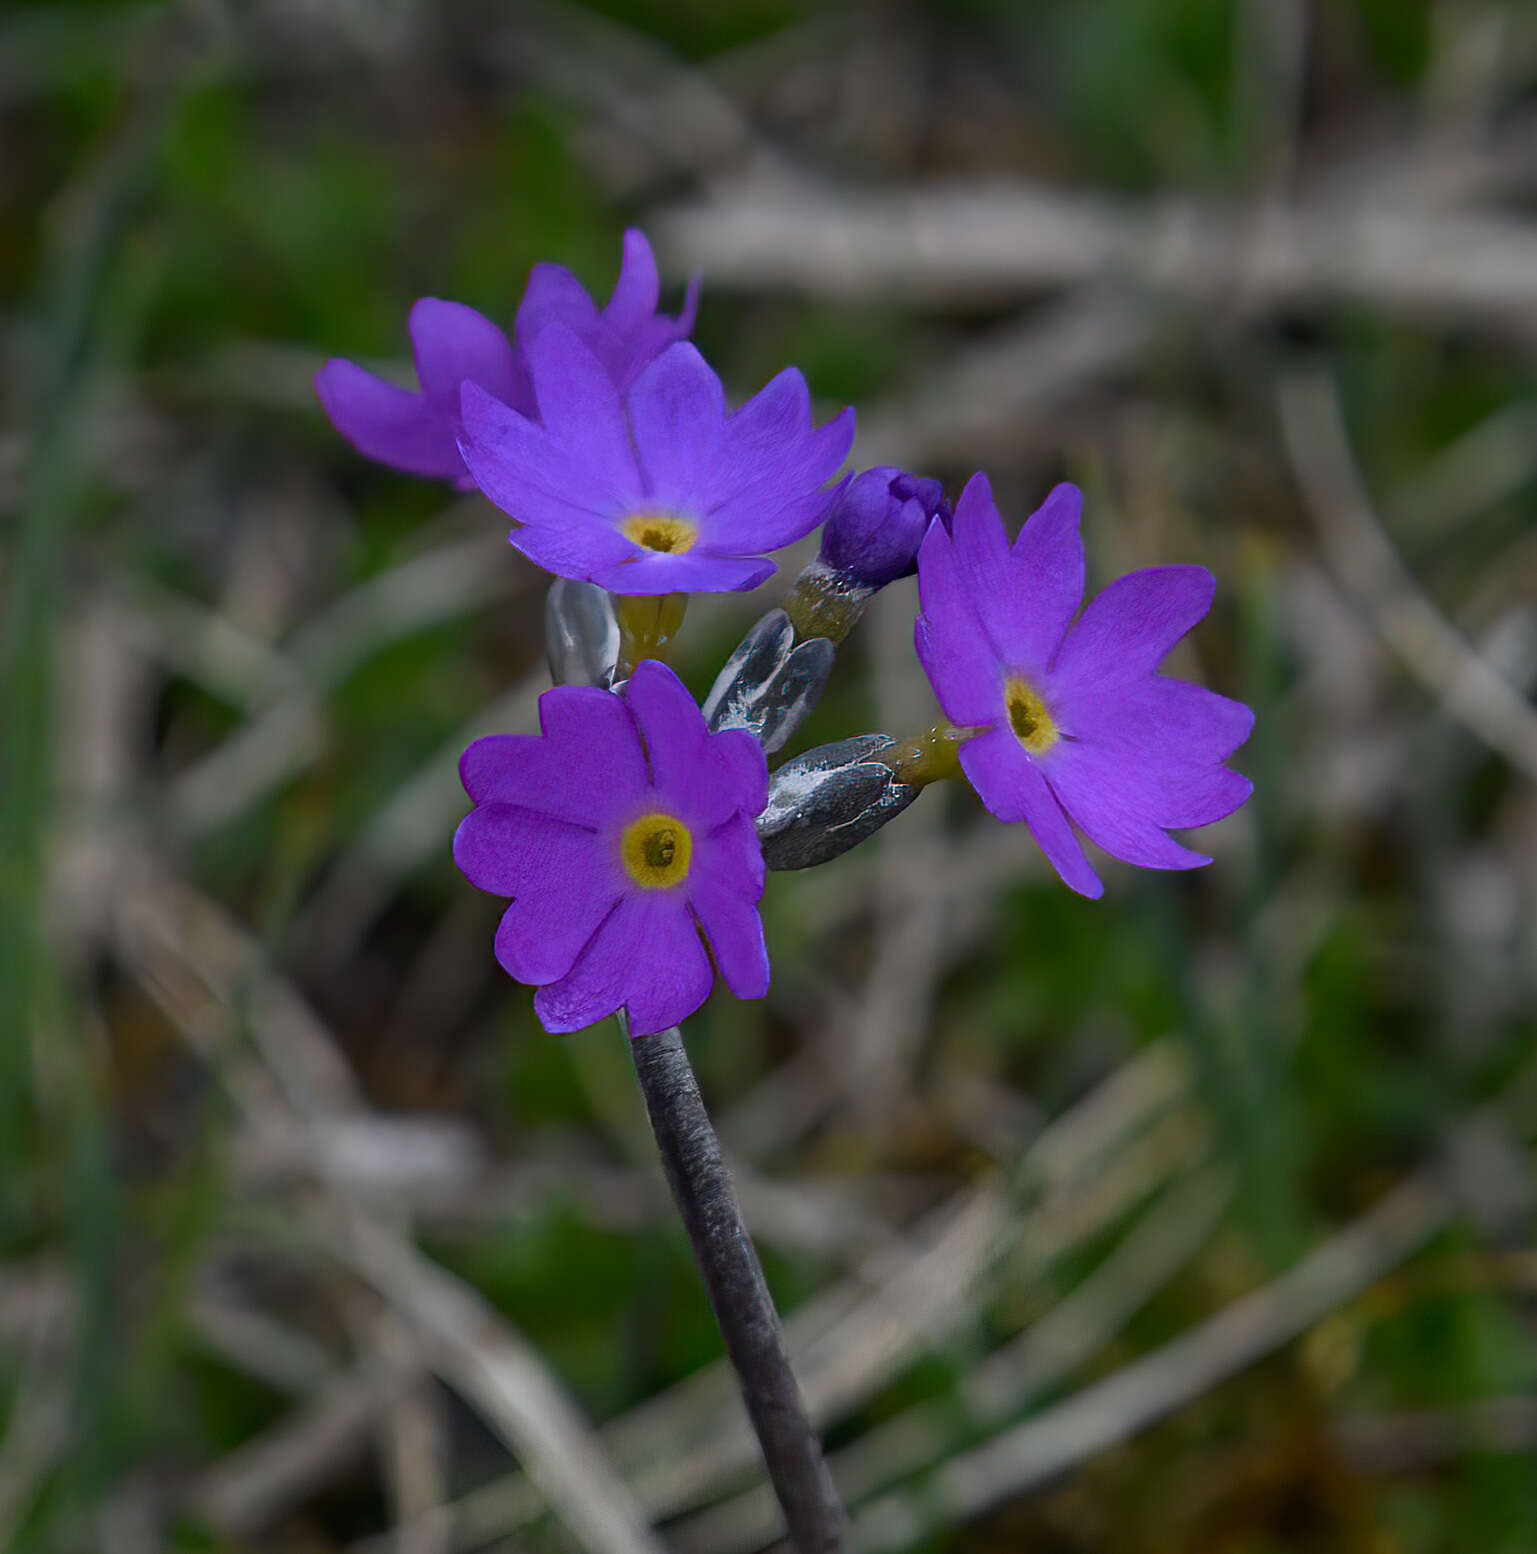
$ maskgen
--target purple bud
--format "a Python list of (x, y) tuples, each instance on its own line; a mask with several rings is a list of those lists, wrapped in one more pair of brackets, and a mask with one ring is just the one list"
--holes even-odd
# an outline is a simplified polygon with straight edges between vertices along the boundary
[(893, 467), (875, 467), (852, 478), (838, 495), (823, 528), (820, 558), (827, 566), (864, 587), (876, 589), (914, 571), (917, 551), (936, 513), (948, 522), (949, 512), (939, 481), (914, 475)]

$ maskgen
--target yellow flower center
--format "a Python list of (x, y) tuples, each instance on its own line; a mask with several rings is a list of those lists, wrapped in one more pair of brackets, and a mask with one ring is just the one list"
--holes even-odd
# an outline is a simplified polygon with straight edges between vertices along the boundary
[(625, 868), (636, 884), (646, 889), (666, 889), (681, 883), (689, 873), (692, 843), (690, 831), (674, 817), (659, 811), (641, 816), (624, 829), (621, 840), (621, 855)]
[(1043, 699), (1028, 682), (1017, 676), (1010, 676), (1005, 683), (1005, 702), (1012, 731), (1026, 751), (1033, 756), (1043, 755), (1059, 741), (1060, 733)]
[(689, 551), (697, 538), (698, 530), (696, 525), (682, 518), (663, 513), (634, 513), (620, 524), (621, 532), (636, 545), (653, 552), (679, 554)]

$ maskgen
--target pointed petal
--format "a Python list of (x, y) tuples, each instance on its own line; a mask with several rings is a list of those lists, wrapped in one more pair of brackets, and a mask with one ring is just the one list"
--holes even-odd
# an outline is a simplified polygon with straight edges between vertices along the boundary
[(349, 361), (333, 358), (316, 373), (315, 388), (322, 406), (338, 432), (366, 457), (407, 473), (430, 478), (454, 478), (462, 473), (464, 467), (454, 441), (454, 423), (436, 413), (423, 395), (390, 384)]
[(1055, 707), (1060, 727), (1074, 738), (1153, 754), (1176, 753), (1193, 762), (1208, 763), (1221, 761), (1243, 743), (1251, 733), (1255, 716), (1248, 707), (1193, 683), (1159, 675), (1149, 675), (1105, 686), (1094, 682), (1063, 688)]
[(642, 232), (632, 228), (624, 232), (620, 272), (610, 299), (603, 311), (604, 320), (622, 335), (634, 333), (649, 321), (656, 312), (660, 294), (660, 284), (657, 266), (650, 244)]
[(1215, 587), (1214, 576), (1201, 566), (1173, 565), (1145, 569), (1127, 575), (1108, 585), (1090, 604), (1064, 640), (1050, 669), (1052, 687), (1089, 689), (1116, 684), (1153, 673), (1171, 649), (1209, 610)]
[(1043, 760), (1040, 766), (1065, 810), (1093, 841), (1112, 855), (1136, 866), (1165, 869), (1186, 869), (1210, 863), (1210, 858), (1184, 848), (1167, 835), (1162, 826), (1173, 822), (1159, 818), (1190, 802), (1191, 794), (1179, 789), (1189, 770), (1174, 763), (1152, 764), (1105, 747), (1063, 740)]
[(1024, 602), (1015, 597), (1015, 576), (1010, 565), (1009, 544), (990, 480), (983, 474), (973, 474), (961, 494), (949, 529), (953, 546), (954, 585), (992, 647), (999, 666), (1038, 674), (1038, 667), (1026, 661), (1020, 647), (1030, 639), (1023, 622)]
[(529, 414), (534, 406), (528, 381), (503, 330), (476, 310), (462, 304), (435, 298), (421, 298), (412, 306), (408, 324), (418, 376), (425, 394), (457, 420), (462, 382), (468, 379), (498, 399)]
[(616, 508), (632, 502), (644, 492), (634, 457), (619, 395), (602, 363), (571, 329), (555, 323), (543, 330), (527, 351), (541, 421), (553, 445), (558, 446), (586, 488), (604, 489)]
[(1098, 899), (1104, 887), (1093, 870), (1048, 783), (1008, 729), (1002, 729), (966, 742), (959, 751), (962, 768), (988, 809), (1001, 820), (1023, 820), (1063, 882), (1080, 895)]
[(652, 595), (676, 592), (713, 592), (744, 591), (757, 587), (777, 571), (774, 562), (754, 557), (720, 556), (696, 549), (683, 554), (664, 554), (646, 551), (623, 540), (630, 554), (595, 567), (584, 576), (613, 592), (634, 595)]
[(598, 324), (598, 312), (590, 296), (571, 272), (563, 267), (552, 263), (539, 263), (533, 267), (515, 318), (515, 335), (519, 348), (526, 353), (545, 328), (554, 323), (562, 324), (582, 336)]
[[(608, 524), (590, 514), (573, 514), (565, 527), (544, 523), (513, 529), (508, 536), (510, 543), (536, 565), (555, 575), (582, 581), (598, 582), (617, 591), (639, 592), (644, 590), (624, 589), (602, 580), (611, 572), (620, 570), (636, 552), (636, 547)], [(657, 588), (654, 592), (668, 592), (672, 588)]]
[(946, 716), (959, 727), (988, 727), (1004, 715), (1000, 676), (989, 645), (983, 640), (979, 627), (967, 617), (942, 616), (940, 626), (922, 614), (915, 620), (914, 649)]
[[(771, 401), (775, 414), (755, 417), (756, 429), (746, 437), (733, 424), (748, 413), (753, 401), (728, 420), (723, 437), (723, 454), (730, 474), (701, 496), (711, 498), (702, 531), (713, 546), (738, 551), (779, 549), (807, 533), (824, 517), (834, 493), (824, 488), (845, 461), (856, 429), (853, 409), (847, 408), (815, 431), (810, 429), (802, 382), (798, 393), (775, 392)], [(755, 398), (769, 397), (773, 383)]]
[(1040, 508), (1027, 520), (1008, 555), (1006, 596), (992, 590), (981, 596), (987, 626), (1014, 668), (1041, 677), (1083, 598), (1085, 566), (1079, 527), (1082, 499), (1077, 487), (1064, 483), (1055, 487)]
[(1003, 716), (1003, 670), (996, 647), (987, 636), (976, 611), (974, 591), (960, 565), (953, 538), (941, 521), (931, 523), (918, 555), (918, 579), (922, 613), (915, 628), (915, 648), (946, 714), (960, 726), (987, 726)]
[(521, 522), (562, 528), (591, 518), (609, 524), (627, 505), (623, 496), (616, 494), (601, 476), (572, 461), (566, 448), (544, 428), (513, 410), (471, 382), (464, 383), (461, 394), (462, 435), (458, 449), (481, 491), (497, 506)]
[(637, 378), (627, 401), (635, 443), (651, 500), (659, 509), (697, 518), (708, 506), (702, 498), (717, 489), (727, 474), (723, 444), (725, 401), (721, 381), (693, 345), (681, 341), (662, 352)]
[(673, 323), (679, 338), (687, 337), (691, 333), (696, 321), (701, 289), (701, 276), (696, 272), (687, 283), (683, 306)]

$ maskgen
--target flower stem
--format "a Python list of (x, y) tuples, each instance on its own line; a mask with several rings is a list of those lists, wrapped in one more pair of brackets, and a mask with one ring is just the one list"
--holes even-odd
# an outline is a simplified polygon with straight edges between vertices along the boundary
[(747, 1230), (678, 1028), (630, 1040), (632, 1057), (671, 1190), (691, 1242), (705, 1288), (736, 1373), (796, 1554), (836, 1554), (844, 1548), (845, 1516), (787, 1357), (782, 1327)]
[(686, 592), (662, 595), (616, 595), (614, 602), (621, 635), (619, 661), (615, 677), (616, 681), (627, 679), (641, 660), (662, 657), (664, 649), (681, 626), (688, 600)]
[(899, 780), (916, 788), (960, 775), (959, 751), (962, 744), (978, 730), (947, 725), (935, 725), (924, 734), (897, 744), (873, 757), (893, 770)]

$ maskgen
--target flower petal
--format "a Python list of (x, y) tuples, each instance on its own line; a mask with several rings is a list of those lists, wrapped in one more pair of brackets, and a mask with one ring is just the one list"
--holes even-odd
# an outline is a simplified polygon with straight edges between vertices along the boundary
[(556, 323), (543, 329), (527, 351), (540, 418), (551, 440), (580, 475), (584, 488), (604, 490), (614, 508), (623, 508), (643, 493), (619, 394), (602, 363), (588, 346), (566, 326)]
[[(855, 429), (854, 411), (848, 407), (815, 431), (810, 429), (804, 384), (796, 370), (789, 368), (725, 423), (722, 446), (729, 477), (716, 481), (713, 491), (701, 491), (701, 500), (710, 499), (702, 531), (714, 548), (743, 553), (777, 550), (808, 533), (823, 518), (835, 493), (821, 488), (834, 477), (848, 455)], [(772, 391), (770, 406), (778, 406), (775, 415), (753, 416), (753, 429), (747, 434), (736, 423)], [(776, 389), (776, 384), (792, 375), (799, 388), (787, 393)]]
[(1175, 828), (1194, 828), (1214, 823), (1234, 812), (1253, 794), (1253, 784), (1247, 776), (1220, 765), (1186, 772), (1177, 782), (1170, 782), (1165, 795), (1165, 807), (1159, 811), (1167, 817), (1160, 823)]
[(1063, 482), (1054, 488), (1040, 508), (1024, 523), (1006, 562), (1009, 589), (1006, 606), (993, 591), (982, 596), (984, 620), (1012, 667), (1040, 676), (1056, 650), (1083, 598), (1085, 566), (1084, 551), (1079, 529), (1082, 499), (1077, 487)]
[(1204, 763), (1220, 762), (1248, 738), (1255, 718), (1249, 707), (1193, 683), (1159, 675), (1149, 675), (1107, 686), (1092, 682), (1065, 687), (1054, 705), (1060, 727), (1073, 738), (1149, 753), (1176, 753), (1189, 760)]
[(628, 555), (605, 561), (582, 576), (618, 594), (652, 595), (676, 592), (714, 592), (743, 591), (755, 588), (774, 574), (777, 566), (767, 559), (716, 555), (697, 548), (681, 555), (650, 552), (625, 540), (614, 531), (628, 549)]
[(460, 759), (460, 776), (473, 802), (513, 804), (595, 831), (633, 806), (650, 784), (642, 748), (631, 713), (621, 699), (599, 688), (563, 686), (545, 691), (538, 702), (542, 735), (492, 735), (473, 742)]
[(461, 824), (455, 839), (455, 859), (468, 878), (485, 889), (484, 878), (498, 878), (497, 893), (514, 895), (500, 921), (493, 946), (498, 962), (518, 981), (534, 985), (552, 982), (567, 974), (595, 932), (620, 901), (624, 890), (616, 868), (592, 834), (510, 806), (492, 804), (476, 808)]
[[(699, 709), (675, 672), (656, 659), (639, 663), (624, 695), (645, 744), (653, 789), (661, 806), (677, 815), (696, 832), (712, 831), (756, 799), (760, 811), (766, 801), (766, 766), (761, 751), (746, 783), (741, 778), (746, 766), (739, 741), (709, 733)], [(717, 748), (724, 741), (724, 755)]]
[[(978, 473), (967, 483), (958, 502), (950, 528), (953, 544), (954, 584), (993, 649), (1000, 668), (1017, 670), (1039, 680), (1046, 661), (1038, 653), (1037, 638), (1054, 632), (1052, 647), (1064, 623), (1055, 616), (1064, 571), (1071, 581), (1071, 569), (1057, 555), (1054, 572), (1043, 591), (1011, 554), (1002, 521), (986, 474)], [(1062, 519), (1070, 514), (1076, 526), (1076, 514), (1070, 502), (1060, 501), (1044, 511), (1046, 522), (1038, 532), (1041, 553), (1049, 558), (1065, 548), (1061, 542)], [(1047, 606), (1047, 620), (1038, 627), (1030, 612), (1041, 602)], [(1027, 542), (1027, 556), (1037, 548), (1033, 539)]]
[(452, 478), (462, 474), (464, 467), (454, 441), (455, 429), (452, 420), (435, 413), (424, 396), (388, 383), (349, 361), (332, 358), (315, 375), (315, 390), (325, 411), (340, 434), (367, 457), (407, 473), (432, 478)]
[[(760, 491), (783, 477), (787, 450), (799, 448), (817, 434), (813, 432), (809, 390), (799, 369), (785, 368), (725, 419), (722, 435), (724, 477), (712, 495), (712, 506), (719, 506), (739, 495)], [(825, 465), (834, 451), (839, 455), (828, 465), (828, 475), (841, 463), (847, 449), (833, 447), (816, 450), (815, 458)], [(852, 420), (830, 439), (834, 443), (845, 435), (852, 440)], [(825, 434), (845, 419), (842, 415), (820, 430)], [(813, 485), (829, 476), (819, 475)]]
[(605, 920), (566, 975), (535, 993), (534, 1010), (548, 1031), (559, 1033), (579, 1030), (625, 1005), (629, 1007), (632, 1035), (652, 1034), (679, 1022), (701, 1005), (713, 984), (713, 972), (684, 895), (675, 890), (629, 894)]
[(552, 981), (568, 973), (582, 948), (625, 891), (620, 866), (591, 832), (512, 805), (494, 803), (479, 805), (460, 823), (453, 842), (457, 867), (479, 888), (515, 898), (499, 925), (495, 946), (498, 960), (517, 980), (535, 984)]
[(995, 647), (986, 636), (974, 608), (974, 596), (963, 577), (950, 533), (941, 521), (933, 521), (918, 554), (918, 578), (922, 613), (915, 626), (915, 649), (946, 714), (961, 726), (986, 726), (1003, 716), (1003, 673)]
[(730, 891), (751, 905), (761, 901), (765, 886), (766, 868), (753, 820), (745, 814), (739, 813), (709, 833), (691, 868), (690, 883), (697, 876), (708, 875), (716, 888)]
[(724, 792), (729, 794), (734, 807), (741, 816), (756, 818), (767, 805), (768, 777), (765, 753), (759, 741), (744, 729), (732, 729), (710, 734), (709, 751), (715, 767), (715, 780)]
[(1048, 782), (1006, 727), (966, 742), (960, 749), (961, 766), (988, 810), (1005, 821), (1023, 820), (1063, 882), (1076, 892), (1090, 898), (1099, 898), (1104, 888), (1085, 856)]
[(592, 329), (598, 321), (597, 309), (587, 291), (570, 271), (557, 264), (542, 262), (533, 266), (515, 318), (515, 335), (519, 347), (526, 353), (546, 327), (559, 322), (581, 336)]
[(1051, 686), (1064, 690), (1118, 684), (1155, 671), (1170, 650), (1209, 610), (1215, 587), (1214, 576), (1201, 566), (1174, 565), (1150, 568), (1128, 574), (1107, 586), (1090, 604), (1064, 640), (1050, 669)]
[(421, 298), (411, 307), (408, 325), (418, 377), (425, 395), (442, 404), (451, 418), (458, 419), (461, 383), (468, 379), (503, 402), (529, 415), (533, 409), (533, 395), (527, 375), (503, 330), (476, 310), (460, 303), (435, 298)]
[(797, 496), (792, 482), (768, 495), (741, 493), (706, 516), (701, 523), (701, 543), (727, 553), (770, 552), (784, 548), (814, 530), (824, 519), (837, 495), (837, 488), (824, 484), (836, 471), (844, 456), (840, 452), (835, 462), (822, 462), (827, 474), (808, 478)]
[[(621, 569), (636, 555), (637, 548), (614, 528), (592, 514), (573, 515), (565, 528), (542, 522), (516, 528), (509, 533), (509, 542), (532, 562), (555, 575), (583, 581), (600, 582), (607, 573)], [(603, 583), (619, 592), (667, 592), (673, 590), (664, 587), (648, 590), (619, 588), (617, 584)]]
[(680, 892), (651, 892), (641, 904), (649, 916), (626, 998), (632, 1036), (643, 1036), (669, 1029), (696, 1011), (711, 993), (716, 975), (693, 915), (687, 908), (687, 898)]
[(646, 915), (643, 902), (632, 894), (623, 898), (593, 933), (568, 973), (537, 990), (533, 1002), (536, 1015), (549, 1033), (560, 1034), (582, 1029), (617, 1011), (625, 1002), (633, 970), (639, 968), (644, 950)]
[(681, 341), (665, 350), (641, 372), (628, 396), (627, 403), (637, 450), (651, 500), (660, 509), (696, 518), (705, 509), (699, 494), (717, 489), (725, 475), (723, 440), (726, 401), (720, 380), (693, 345)]
[(595, 518), (607, 525), (625, 506), (602, 478), (571, 462), (564, 447), (543, 428), (468, 381), (462, 386), (460, 454), (482, 492), (498, 507), (521, 522), (561, 528)]
[(1198, 787), (1193, 796), (1188, 787), (1189, 767), (1177, 761), (1153, 762), (1092, 743), (1063, 740), (1044, 759), (1040, 766), (1065, 810), (1093, 841), (1117, 858), (1145, 868), (1184, 869), (1206, 865), (1212, 859), (1180, 846), (1161, 827), (1175, 823), (1166, 817), (1204, 796)]
[(713, 873), (700, 871), (690, 876), (688, 891), (717, 967), (732, 993), (739, 998), (761, 998), (767, 993), (770, 979), (770, 968), (761, 919), (755, 904), (717, 879)]
[(604, 320), (621, 335), (632, 334), (646, 324), (656, 312), (660, 294), (660, 282), (656, 262), (649, 242), (640, 230), (632, 228), (626, 230), (623, 237), (621, 266), (612, 295), (602, 313)]

